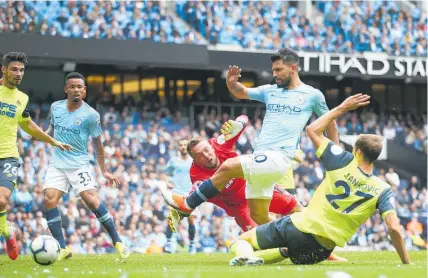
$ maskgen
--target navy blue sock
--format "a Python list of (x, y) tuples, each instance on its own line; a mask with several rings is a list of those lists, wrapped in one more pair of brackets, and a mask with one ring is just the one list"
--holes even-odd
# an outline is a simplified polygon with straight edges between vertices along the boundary
[(204, 202), (213, 197), (219, 193), (219, 190), (215, 187), (210, 179), (207, 179), (199, 185), (193, 193), (186, 198), (186, 202), (188, 206), (192, 209), (196, 208), (197, 207)]
[(191, 243), (192, 245), (195, 237), (195, 235), (196, 231), (195, 226), (194, 224), (189, 224), (188, 231), (189, 235), (189, 239)]
[(109, 234), (112, 240), (114, 245), (118, 242), (122, 242), (118, 234), (111, 216), (104, 205), (100, 203), (100, 206), (96, 209), (91, 211), (95, 214), (99, 221), (103, 226)]
[(52, 235), (59, 243), (61, 248), (66, 248), (66, 244), (62, 230), (62, 223), (60, 214), (58, 208), (51, 208), (53, 209), (48, 209), (44, 211), (44, 215), (47, 221), (48, 227)]
[(168, 241), (171, 241), (171, 236), (172, 238), (173, 233), (170, 227), (168, 226), (167, 225), (166, 236)]

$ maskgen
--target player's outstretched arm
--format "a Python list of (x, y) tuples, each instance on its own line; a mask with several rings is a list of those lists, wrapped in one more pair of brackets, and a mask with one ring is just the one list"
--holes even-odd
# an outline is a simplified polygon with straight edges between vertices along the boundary
[(62, 151), (66, 150), (70, 151), (72, 148), (70, 145), (62, 143), (57, 141), (46, 133), (35, 123), (30, 119), (27, 121), (20, 122), (20, 127), (26, 132), (32, 136), (40, 140), (48, 143), (55, 147), (59, 147)]
[(400, 225), (399, 220), (396, 214), (394, 213), (389, 213), (384, 219), (388, 229), (388, 232), (391, 238), (392, 242), (392, 243), (400, 257), (403, 264), (409, 264), (410, 262), (403, 238), (400, 231)]
[(329, 139), (333, 142), (338, 145), (339, 143), (339, 136), (338, 131), (337, 124), (335, 120), (333, 120), (333, 122), (328, 125), (326, 130), (326, 134)]
[(240, 99), (248, 99), (248, 88), (239, 82), (238, 81), (241, 76), (241, 70), (238, 66), (234, 65), (233, 66), (229, 66), (229, 68), (226, 77), (226, 83), (227, 87), (232, 94), (233, 95), (237, 98)]
[(101, 136), (97, 136), (99, 137), (93, 138), (94, 143), (95, 141), (96, 151), (96, 155), (99, 166), (104, 177), (109, 181), (110, 185), (114, 185), (118, 186), (120, 183), (119, 179), (107, 171), (105, 167), (105, 155), (104, 148)]
[(370, 102), (370, 96), (361, 94), (357, 94), (347, 98), (343, 103), (331, 110), (324, 114), (307, 127), (306, 131), (309, 137), (313, 143), (317, 150), (325, 139), (324, 132), (331, 123), (337, 118), (349, 111), (354, 110), (362, 106), (368, 105)]

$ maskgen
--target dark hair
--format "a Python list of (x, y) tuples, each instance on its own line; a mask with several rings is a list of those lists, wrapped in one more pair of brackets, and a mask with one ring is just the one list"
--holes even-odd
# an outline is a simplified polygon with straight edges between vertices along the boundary
[(68, 80), (73, 79), (80, 79), (84, 81), (85, 84), (85, 77), (81, 74), (77, 72), (72, 72), (68, 74), (67, 73), (66, 80), (65, 79), (66, 83)]
[(191, 150), (194, 147), (202, 141), (204, 140), (204, 138), (200, 136), (195, 137), (191, 138), (189, 142), (188, 141), (187, 150), (188, 152), (191, 157), (192, 157)]
[(382, 150), (383, 146), (382, 141), (382, 137), (377, 135), (369, 134), (360, 134), (355, 144), (355, 150), (360, 149), (363, 154), (365, 162), (366, 161), (370, 163), (374, 162), (379, 156)]
[(27, 62), (27, 56), (25, 53), (21, 52), (9, 52), (3, 56), (2, 62), (2, 66), (8, 67), (9, 63), (14, 62), (20, 62), (24, 64), (24, 66)]
[(285, 64), (297, 64), (295, 65), (299, 66), (299, 56), (294, 52), (290, 50), (285, 48), (286, 49), (281, 49), (276, 53), (272, 55), (271, 56), (270, 58), (272, 63), (278, 61), (278, 60), (282, 60)]

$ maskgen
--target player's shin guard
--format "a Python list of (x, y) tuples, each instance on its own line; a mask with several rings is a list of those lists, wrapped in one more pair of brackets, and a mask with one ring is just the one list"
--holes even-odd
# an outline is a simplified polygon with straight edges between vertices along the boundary
[(66, 244), (63, 233), (62, 232), (62, 223), (60, 214), (58, 208), (51, 208), (53, 209), (49, 209), (45, 210), (44, 214), (47, 221), (48, 227), (53, 237), (59, 242), (60, 246), (62, 249), (66, 248)]
[(96, 216), (99, 221), (103, 226), (109, 234), (113, 242), (113, 245), (116, 245), (117, 242), (121, 242), (121, 240), (118, 234), (111, 216), (104, 205), (100, 203), (100, 205), (97, 209), (93, 210), (93, 212)]
[(210, 179), (207, 179), (199, 185), (193, 193), (186, 198), (186, 203), (189, 208), (192, 209), (196, 208), (204, 202), (213, 197), (219, 193), (219, 191), (214, 185)]

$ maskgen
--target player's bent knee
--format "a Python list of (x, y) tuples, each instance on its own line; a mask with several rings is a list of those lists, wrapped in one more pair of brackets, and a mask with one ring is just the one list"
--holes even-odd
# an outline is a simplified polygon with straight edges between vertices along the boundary
[(2, 210), (6, 209), (8, 202), (9, 198), (5, 196), (0, 196), (0, 210)]
[(254, 250), (257, 250), (261, 248), (258, 246), (256, 234), (256, 228), (252, 228), (252, 229), (240, 235), (237, 240), (243, 240), (247, 242), (251, 245)]

